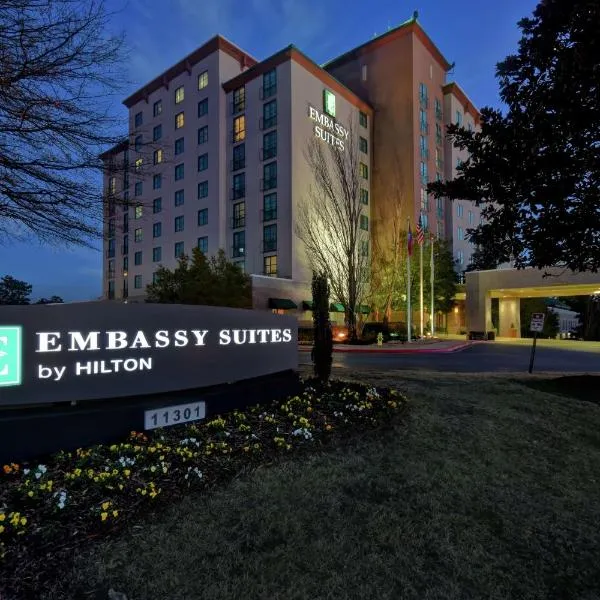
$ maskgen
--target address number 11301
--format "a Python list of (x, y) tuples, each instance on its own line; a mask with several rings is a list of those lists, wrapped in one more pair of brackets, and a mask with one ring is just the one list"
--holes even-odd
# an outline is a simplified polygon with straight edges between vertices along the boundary
[(204, 419), (206, 413), (204, 401), (186, 404), (169, 406), (145, 411), (144, 418), (144, 427), (146, 430), (169, 426)]

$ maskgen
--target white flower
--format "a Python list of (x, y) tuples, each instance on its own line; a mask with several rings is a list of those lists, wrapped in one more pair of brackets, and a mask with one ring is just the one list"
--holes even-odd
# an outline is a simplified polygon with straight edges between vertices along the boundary
[(58, 497), (57, 507), (62, 510), (65, 507), (67, 498), (67, 492), (63, 490), (59, 492), (54, 493), (55, 498), (57, 495)]
[(23, 468), (23, 473), (25, 476), (29, 474), (30, 473), (30, 469), (25, 468), (24, 470)]

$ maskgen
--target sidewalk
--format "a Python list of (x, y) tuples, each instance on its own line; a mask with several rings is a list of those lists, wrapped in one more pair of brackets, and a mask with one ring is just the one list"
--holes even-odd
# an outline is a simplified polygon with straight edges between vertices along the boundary
[[(435, 339), (416, 340), (410, 343), (392, 342), (388, 342), (379, 347), (377, 344), (369, 345), (360, 345), (334, 344), (333, 351), (343, 353), (382, 353), (405, 354), (444, 354), (457, 352), (465, 349), (477, 343), (463, 340), (455, 340)], [(299, 351), (311, 352), (312, 345), (299, 345)]]

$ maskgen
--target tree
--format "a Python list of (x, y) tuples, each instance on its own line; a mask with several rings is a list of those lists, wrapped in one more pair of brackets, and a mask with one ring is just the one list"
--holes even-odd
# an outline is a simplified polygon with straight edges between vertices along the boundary
[(0, 305), (30, 305), (30, 295), (32, 290), (32, 286), (26, 282), (18, 280), (9, 275), (6, 275), (0, 279)]
[(597, 30), (600, 19), (600, 3), (595, 0), (541, 0), (531, 18), (522, 19), (519, 24), (522, 34), (517, 53), (509, 56), (496, 67), (501, 99), (508, 106), (505, 114), (487, 107), (481, 111), (481, 132), (471, 132), (453, 125), (447, 130), (455, 146), (468, 151), (470, 157), (459, 169), (459, 175), (452, 181), (431, 183), (429, 189), (435, 196), (473, 200), (483, 206), (484, 224), (468, 232), (472, 240), (501, 263), (512, 259), (517, 267), (534, 267), (563, 266), (578, 271), (597, 271), (600, 266), (600, 115), (598, 103), (600, 40)]
[(576, 328), (576, 333), (585, 340), (592, 341), (600, 341), (600, 295), (593, 295), (589, 296), (579, 296), (562, 298), (563, 302), (572, 310), (576, 312), (579, 320), (579, 327)]
[(147, 295), (146, 302), (157, 303), (195, 304), (199, 305), (224, 306), (239, 308), (252, 308), (252, 294), (250, 277), (242, 272), (238, 265), (228, 261), (223, 250), (219, 251), (216, 257), (207, 258), (199, 249), (194, 248), (191, 259), (185, 255), (179, 258), (177, 267), (172, 270), (162, 266), (157, 270), (155, 283), (146, 286)]
[(88, 245), (99, 232), (102, 215), (99, 189), (94, 183), (103, 167), (98, 154), (108, 145), (113, 145), (119, 140), (108, 133), (117, 122), (109, 113), (110, 101), (122, 77), (117, 68), (121, 57), (122, 39), (106, 33), (109, 16), (102, 0), (2, 0), (0, 12), (0, 238), (9, 239), (33, 234), (42, 240)]
[(358, 141), (354, 124), (349, 124), (345, 149), (339, 149), (314, 138), (309, 141), (304, 151), (305, 158), (314, 177), (314, 182), (309, 191), (299, 202), (296, 233), (305, 246), (312, 271), (323, 273), (327, 277), (333, 299), (345, 306), (345, 320), (350, 341), (357, 340), (357, 312), (367, 290), (369, 254), (368, 250), (369, 234), (364, 228), (363, 206), (360, 195), (360, 185)]
[(37, 304), (49, 304), (64, 303), (64, 300), (59, 296), (54, 295), (49, 298), (45, 298), (45, 297), (39, 299), (36, 303)]
[(327, 277), (324, 273), (318, 274), (313, 272), (312, 282), (312, 286), (314, 337), (314, 344), (312, 356), (315, 377), (324, 382), (328, 381), (331, 373), (333, 348), (333, 341), (331, 325), (329, 318), (329, 288)]

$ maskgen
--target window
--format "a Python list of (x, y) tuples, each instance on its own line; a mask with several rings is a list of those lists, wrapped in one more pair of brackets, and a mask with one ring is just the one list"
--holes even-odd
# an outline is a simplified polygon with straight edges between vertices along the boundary
[(153, 141), (157, 141), (161, 139), (162, 135), (162, 125), (159, 124), (153, 128)]
[(134, 264), (137, 266), (142, 265), (142, 251), (136, 251), (134, 255)]
[(368, 121), (367, 114), (361, 111), (359, 111), (359, 122), (361, 126), (366, 128), (368, 124)]
[(153, 177), (153, 189), (156, 190), (161, 188), (162, 184), (162, 175), (160, 174), (155, 174)]
[(441, 170), (443, 169), (443, 162), (441, 152), (439, 148), (436, 148), (435, 153), (435, 155), (436, 169)]
[(473, 127), (471, 123), (470, 122), (467, 124), (467, 128), (469, 132), (472, 132), (473, 131)]
[(456, 119), (456, 123), (459, 127), (462, 126), (463, 116), (461, 111), (457, 109), (455, 119)]
[(110, 219), (108, 225), (108, 236), (110, 237), (114, 237), (115, 235), (115, 221), (114, 219)]
[(436, 144), (439, 146), (443, 145), (442, 144), (442, 128), (440, 124), (436, 122)]
[(263, 184), (262, 189), (265, 190), (273, 189), (277, 187), (277, 162), (273, 162), (263, 165)]
[(143, 232), (142, 228), (136, 228), (134, 232), (134, 238), (135, 242), (142, 242), (143, 240)]
[(264, 226), (263, 231), (263, 251), (266, 252), (277, 251), (277, 226), (278, 225), (274, 224)]
[(437, 216), (439, 218), (443, 218), (443, 199), (438, 197), (436, 200)]
[(141, 289), (142, 287), (142, 276), (138, 274), (134, 276), (134, 288), (137, 289)]
[(184, 217), (185, 216), (182, 215), (175, 217), (174, 224), (175, 228), (175, 232), (182, 232), (184, 229)]
[(427, 231), (428, 229), (428, 215), (425, 213), (421, 215), (422, 225), (424, 231)]
[(245, 197), (245, 173), (243, 172), (233, 176), (233, 181), (232, 198), (233, 200)]
[(425, 159), (429, 158), (428, 157), (427, 138), (425, 136), (421, 135), (419, 139), (420, 141), (420, 154), (421, 158)]
[(175, 129), (178, 129), (183, 127), (185, 122), (184, 117), (184, 113), (183, 111), (178, 113), (175, 116)]
[(153, 213), (156, 214), (160, 213), (162, 210), (162, 198), (158, 197), (160, 198), (155, 198), (153, 201)]
[(197, 134), (197, 141), (198, 145), (200, 145), (208, 142), (208, 126), (204, 126), (200, 128), (199, 127)]
[(245, 87), (243, 86), (233, 91), (233, 114), (244, 111), (245, 109)]
[(240, 202), (233, 205), (233, 220), (232, 227), (235, 228), (245, 227), (245, 202)]
[[(126, 190), (129, 188), (129, 173), (125, 172), (127, 173), (124, 173), (123, 182), (123, 189)], [(126, 191), (124, 195), (124, 199), (127, 200), (128, 198), (128, 191)], [(124, 168), (128, 168), (128, 164), (126, 164)]]
[(176, 191), (174, 197), (174, 204), (176, 207), (184, 204), (184, 190), (182, 189)]
[(108, 282), (108, 299), (112, 301), (115, 297), (115, 284), (114, 280), (112, 280)]
[(154, 117), (159, 116), (162, 112), (162, 102), (163, 101), (159, 100), (153, 104), (153, 115)]
[(134, 194), (135, 196), (139, 196), (142, 195), (142, 189), (143, 191), (142, 182), (136, 182), (134, 188)]
[(111, 197), (108, 201), (108, 212), (109, 216), (111, 216), (115, 215), (116, 209), (115, 199)]
[[(127, 274), (129, 263), (129, 258), (128, 256), (124, 256), (123, 259), (123, 272), (126, 277), (127, 275)], [(124, 240), (124, 243), (128, 243), (127, 240)]]
[(421, 207), (421, 211), (428, 211), (429, 209), (429, 200), (427, 192), (425, 188), (421, 188), (420, 193)]
[(428, 134), (427, 114), (425, 110), (424, 109), (420, 109), (420, 116), (419, 120), (420, 124), (420, 129), (421, 133)]
[(175, 104), (178, 104), (184, 101), (184, 86), (179, 86), (179, 87), (175, 89)]
[(464, 264), (464, 252), (461, 250), (460, 249), (457, 253), (457, 260), (460, 265)]
[(233, 148), (233, 154), (232, 169), (233, 171), (245, 168), (245, 144), (243, 143), (238, 145)]
[(184, 152), (184, 138), (182, 137), (177, 139), (176, 138), (174, 145), (174, 155), (178, 155)]
[(277, 76), (276, 69), (273, 69), (263, 74), (263, 96), (262, 94), (263, 99), (267, 99), (277, 93)]
[(204, 254), (208, 254), (208, 236), (202, 236), (204, 237), (199, 237), (197, 241), (197, 246), (200, 251)]
[(363, 257), (368, 257), (369, 255), (369, 241), (367, 240), (361, 240), (360, 245), (360, 255)]
[(245, 255), (245, 231), (239, 232), (234, 232), (233, 237), (233, 258), (242, 257)]
[(277, 193), (266, 194), (263, 198), (263, 220), (268, 221), (277, 219)]
[(437, 235), (438, 239), (441, 239), (443, 236), (443, 221), (437, 221)]
[(277, 157), (277, 131), (275, 130), (270, 132), (263, 135), (263, 139), (262, 160), (266, 160)]
[(137, 158), (134, 164), (136, 166), (134, 167), (136, 172), (139, 172), (141, 169), (143, 164), (143, 160), (142, 158)]
[(204, 71), (198, 75), (198, 89), (200, 90), (206, 88), (208, 85), (208, 71)]
[(273, 100), (268, 102), (263, 105), (263, 110), (262, 129), (268, 129), (275, 126), (277, 123), (277, 100)]
[(442, 106), (441, 101), (437, 98), (435, 98), (435, 103), (434, 101), (435, 109), (435, 115), (437, 120), (442, 120), (443, 116)]
[(135, 114), (134, 120), (135, 126), (136, 128), (141, 126), (143, 123), (143, 113), (141, 112), (139, 112)]
[(366, 180), (368, 180), (368, 166), (361, 162), (360, 164), (359, 162), (359, 173), (362, 178)]
[(158, 149), (154, 151), (153, 156), (153, 161), (154, 165), (160, 164), (162, 162), (163, 158), (163, 154), (162, 149)]
[(437, 172), (436, 173), (436, 181), (442, 181), (442, 177), (441, 173)]
[(240, 115), (234, 119), (233, 140), (234, 143), (243, 141), (245, 138), (245, 115)]
[(468, 222), (469, 224), (473, 224), (474, 222), (473, 213), (470, 209), (468, 212)]
[(199, 210), (197, 216), (197, 220), (198, 226), (203, 226), (208, 224), (208, 210), (209, 209), (206, 208)]
[(139, 152), (143, 143), (143, 136), (141, 135), (139, 135), (135, 137), (134, 142), (134, 147), (136, 152)]
[(206, 153), (201, 155), (198, 158), (198, 171), (202, 171), (207, 169), (208, 167), (208, 154)]
[(109, 190), (111, 193), (115, 193), (116, 191), (116, 179), (114, 176), (109, 178)]
[(123, 216), (123, 233), (128, 233), (129, 227), (129, 214), (127, 213), (126, 212)]
[(367, 205), (369, 204), (369, 193), (367, 189), (361, 188), (360, 191), (360, 200), (362, 204)]
[(368, 153), (368, 144), (366, 139), (362, 137), (359, 137), (359, 147), (360, 151), (366, 154)]
[(181, 163), (175, 166), (174, 176), (175, 180), (176, 181), (180, 180), (184, 178), (184, 163)]
[(198, 184), (197, 189), (197, 195), (198, 199), (206, 198), (208, 195), (208, 181), (203, 181)]
[(197, 110), (197, 114), (198, 118), (202, 117), (208, 114), (208, 98), (206, 98), (198, 102)]
[(420, 104), (425, 108), (429, 107), (428, 106), (428, 90), (426, 84), (420, 82), (419, 87), (419, 98)]
[(276, 254), (271, 256), (265, 256), (263, 260), (264, 268), (264, 274), (268, 276), (277, 276), (277, 258)]
[(138, 204), (138, 205), (135, 206), (134, 213), (134, 218), (137, 219), (141, 219), (143, 215), (143, 206)]
[(360, 215), (360, 228), (363, 230), (368, 231), (369, 229), (369, 221), (367, 216), (365, 215)]
[(458, 226), (457, 231), (457, 238), (459, 241), (463, 241), (464, 239), (464, 232), (462, 228)]
[(113, 238), (108, 241), (108, 248), (107, 252), (109, 258), (113, 258), (115, 256), (116, 240)]
[(152, 258), (153, 262), (160, 262), (162, 259), (162, 247), (154, 247), (152, 253)]
[(361, 70), (361, 80), (364, 82), (366, 82), (368, 73), (367, 65), (362, 65)]
[(153, 238), (157, 238), (161, 237), (162, 233), (162, 224), (161, 222), (157, 222), (153, 224)]
[(420, 175), (421, 183), (426, 184), (428, 183), (428, 168), (427, 163), (426, 163), (422, 161), (420, 163)]
[(113, 260), (109, 260), (108, 263), (108, 277), (110, 278), (114, 278), (115, 274), (115, 261)]
[(457, 204), (457, 217), (463, 217), (463, 205), (458, 203)]
[[(128, 253), (129, 247), (128, 249), (129, 244), (128, 242), (129, 238), (126, 234), (123, 239), (122, 252), (123, 255), (129, 254)], [(127, 258), (127, 265), (128, 263), (128, 257), (124, 257), (124, 265)]]
[(176, 242), (174, 245), (174, 254), (175, 258), (180, 258), (184, 253), (184, 242)]

